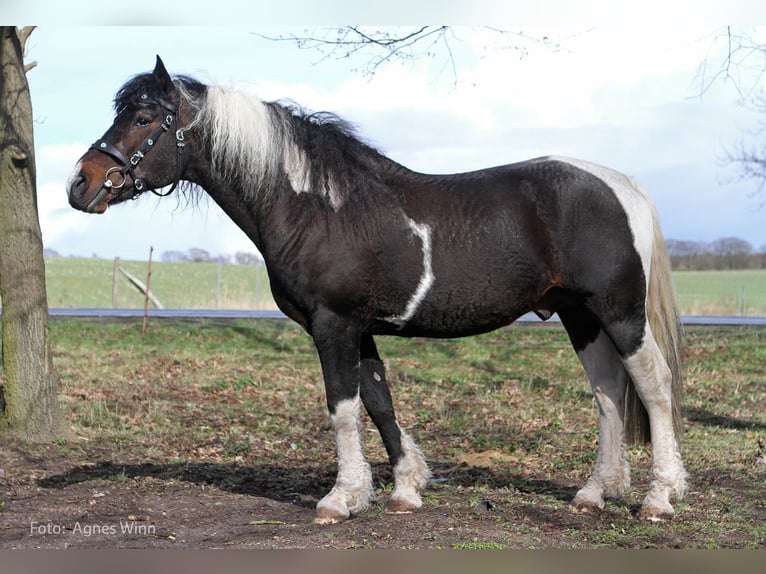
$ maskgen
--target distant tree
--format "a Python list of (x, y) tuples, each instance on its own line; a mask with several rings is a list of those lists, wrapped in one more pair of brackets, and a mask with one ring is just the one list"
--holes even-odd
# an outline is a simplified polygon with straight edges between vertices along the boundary
[(50, 259), (59, 258), (61, 257), (60, 253), (56, 250), (51, 248), (44, 248), (43, 251), (43, 255), (45, 259)]
[(705, 252), (705, 244), (697, 241), (667, 239), (666, 244), (674, 269), (692, 269), (695, 264), (695, 259)]
[(752, 245), (748, 242), (739, 238), (733, 237), (725, 237), (713, 241), (710, 246), (713, 254), (721, 259), (724, 268), (729, 269), (747, 268), (747, 263), (748, 257), (753, 250)]
[(188, 261), (188, 256), (183, 252), (175, 250), (168, 251), (164, 251), (161, 256), (161, 260), (165, 262), (183, 262)]
[(201, 248), (195, 248), (188, 249), (188, 260), (192, 262), (211, 262), (212, 260), (209, 252)]
[(239, 265), (257, 265), (262, 263), (263, 261), (262, 257), (255, 253), (245, 252), (240, 251), (235, 254), (234, 258), (235, 262)]
[(2, 300), (2, 358), (4, 385), (0, 389), (0, 434), (9, 434), (30, 441), (46, 441), (61, 435), (63, 426), (58, 403), (58, 382), (52, 359), (48, 326), (48, 313), (42, 240), (37, 207), (32, 105), (26, 74), (35, 64), (24, 66), (24, 45), (33, 28), (0, 27), (0, 296)]

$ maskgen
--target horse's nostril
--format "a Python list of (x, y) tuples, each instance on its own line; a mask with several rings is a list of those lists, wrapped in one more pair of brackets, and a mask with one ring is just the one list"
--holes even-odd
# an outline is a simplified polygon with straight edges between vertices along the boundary
[(80, 173), (70, 181), (69, 193), (70, 197), (78, 199), (83, 197), (89, 186), (88, 178), (84, 174)]

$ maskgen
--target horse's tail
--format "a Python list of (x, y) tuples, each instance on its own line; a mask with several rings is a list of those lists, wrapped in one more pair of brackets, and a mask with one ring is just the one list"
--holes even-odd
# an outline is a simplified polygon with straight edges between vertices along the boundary
[[(671, 372), (671, 405), (674, 430), (677, 437), (681, 434), (682, 422), (680, 405), (682, 380), (681, 361), (681, 325), (676, 300), (668, 251), (660, 227), (656, 210), (652, 204), (653, 238), (646, 306), (647, 319), (653, 336)], [(626, 391), (625, 416), (626, 440), (630, 443), (646, 443), (650, 441), (650, 430), (648, 414), (636, 391), (634, 384), (631, 380)]]

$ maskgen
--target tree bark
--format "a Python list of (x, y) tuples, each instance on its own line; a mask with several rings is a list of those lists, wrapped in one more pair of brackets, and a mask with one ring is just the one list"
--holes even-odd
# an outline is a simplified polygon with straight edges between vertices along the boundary
[(48, 313), (42, 240), (37, 207), (32, 106), (23, 60), (23, 44), (31, 29), (18, 30), (14, 27), (1, 27), (0, 32), (0, 295), (2, 302), (2, 349), (3, 385), (0, 394), (0, 433), (35, 442), (49, 440), (61, 435), (62, 426), (57, 393), (58, 385), (51, 354), (48, 324)]

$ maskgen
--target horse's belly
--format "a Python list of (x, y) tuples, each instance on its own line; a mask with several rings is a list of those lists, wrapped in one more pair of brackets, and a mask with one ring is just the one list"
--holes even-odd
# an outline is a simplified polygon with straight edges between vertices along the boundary
[(504, 298), (488, 298), (479, 296), (468, 300), (453, 301), (435, 298), (425, 299), (417, 311), (406, 321), (389, 318), (376, 321), (375, 328), (376, 333), (413, 337), (417, 336), (447, 338), (467, 336), (488, 332), (509, 324), (529, 310), (517, 302), (512, 303)]

